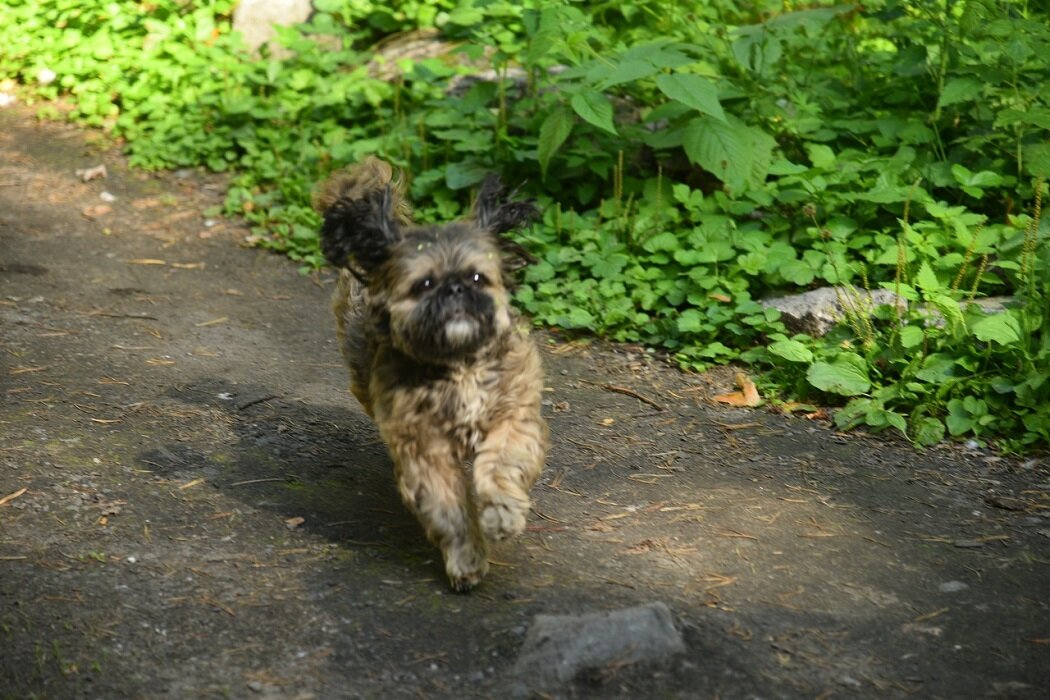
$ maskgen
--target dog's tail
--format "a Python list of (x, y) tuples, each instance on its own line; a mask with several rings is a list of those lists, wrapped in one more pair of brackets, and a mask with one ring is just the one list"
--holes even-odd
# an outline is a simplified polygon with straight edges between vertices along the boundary
[(400, 173), (395, 174), (390, 164), (370, 155), (361, 162), (346, 169), (332, 174), (314, 193), (313, 206), (324, 218), (321, 234), (321, 245), (324, 256), (333, 266), (349, 269), (359, 276), (352, 266), (353, 261), (368, 268), (370, 261), (370, 252), (380, 255), (390, 242), (388, 238), (398, 227), (410, 224), (412, 220), (411, 209), (404, 196), (404, 183)]

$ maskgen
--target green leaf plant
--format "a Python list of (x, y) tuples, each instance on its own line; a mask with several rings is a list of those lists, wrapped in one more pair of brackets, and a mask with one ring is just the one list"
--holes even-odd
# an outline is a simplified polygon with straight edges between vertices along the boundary
[[(231, 173), (225, 211), (249, 223), (248, 242), (290, 256), (307, 272), (323, 264), (309, 195), (326, 174), (371, 153), (403, 168), (421, 220), (462, 216), (486, 171), (495, 170), (542, 205), (545, 217), (519, 239), (539, 261), (523, 272), (516, 301), (537, 323), (657, 348), (689, 370), (734, 361), (770, 369), (762, 385), (767, 394), (844, 404), (837, 423), (898, 430), (920, 445), (950, 436), (989, 442), (1014, 451), (1041, 449), (1050, 435), (1047, 388), (1050, 264), (1039, 208), (1050, 164), (1050, 20), (1046, 5), (1026, 0), (883, 0), (847, 5), (819, 1), (795, 10), (778, 0), (610, 3), (479, 0), (317, 0), (309, 22), (278, 30), (279, 50), (248, 51), (230, 24), (234, 1), (9, 0), (0, 7), (0, 71), (43, 116), (67, 118), (109, 132), (139, 168), (203, 168)], [(844, 320), (825, 340), (791, 334), (762, 297), (830, 285), (839, 288)], [(888, 288), (908, 303), (877, 307), (867, 290)], [(976, 302), (1004, 294), (1014, 300), (1002, 311), (987, 312)]]

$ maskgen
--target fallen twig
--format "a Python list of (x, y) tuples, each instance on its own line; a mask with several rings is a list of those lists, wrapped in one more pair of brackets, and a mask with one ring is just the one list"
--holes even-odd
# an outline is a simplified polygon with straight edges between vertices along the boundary
[(17, 491), (0, 498), (0, 506), (3, 506), (26, 493), (29, 490), (26, 488), (22, 488)]
[(97, 311), (93, 311), (86, 314), (89, 316), (98, 316), (112, 318), (123, 318), (141, 320), (149, 320), (158, 321), (156, 317), (146, 315), (124, 314), (120, 314)]
[(912, 623), (920, 623), (932, 619), (941, 615), (950, 610), (950, 607), (944, 607), (919, 616), (913, 619)]
[(608, 384), (601, 384), (600, 387), (605, 390), (629, 396), (649, 405), (660, 411), (665, 411), (666, 408), (652, 399), (626, 387)]
[(757, 537), (752, 535), (741, 533), (737, 531), (729, 529), (723, 529), (716, 532), (715, 534), (722, 537), (747, 539), (757, 541)]
[(238, 406), (238, 410), (243, 410), (254, 405), (268, 401), (276, 398), (280, 398), (280, 395), (267, 395), (256, 399), (253, 399), (245, 403)]
[[(286, 481), (286, 478), (259, 478), (261, 479), (256, 479), (241, 481), (230, 484), (230, 487), (234, 487), (269, 482), (281, 482)], [(343, 524), (341, 523), (329, 523), (332, 524)], [(352, 521), (343, 521), (346, 522), (354, 522)]]

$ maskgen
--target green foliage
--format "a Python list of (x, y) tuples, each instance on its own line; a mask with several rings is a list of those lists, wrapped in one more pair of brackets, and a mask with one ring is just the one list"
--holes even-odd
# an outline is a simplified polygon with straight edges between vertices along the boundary
[[(883, 306), (875, 310), (875, 321), (864, 327), (858, 319), (867, 317), (863, 293), (842, 299), (850, 327), (841, 326), (823, 344), (804, 337), (792, 339), (777, 336), (758, 359), (773, 366), (772, 380), (787, 381), (798, 375), (799, 365), (807, 366), (806, 382), (793, 384), (792, 390), (804, 396), (818, 390), (852, 398), (836, 416), (836, 422), (845, 429), (863, 424), (876, 429), (894, 427), (918, 445), (936, 444), (947, 435), (981, 439), (996, 438), (1003, 449), (1022, 451), (1050, 442), (1050, 295), (1045, 277), (1048, 258), (1045, 223), (1039, 221), (1044, 188), (1036, 190), (1033, 216), (1020, 215), (1012, 219), (1022, 252), (1015, 298), (1004, 310), (987, 311), (974, 302), (974, 292), (988, 270), (984, 261), (973, 270), (965, 259), (951, 283), (941, 279), (928, 261), (923, 261), (910, 279), (899, 279), (884, 286), (897, 289), (911, 301), (908, 310)], [(968, 290), (959, 284), (972, 280)], [(1012, 268), (1007, 259), (999, 263)]]
[[(897, 428), (922, 445), (950, 435), (992, 440), (1009, 449), (1025, 450), (1050, 438), (1048, 363), (1050, 256), (1038, 212), (1018, 213), (1038, 202), (1036, 181), (1050, 174), (1050, 19), (1046, 10), (1026, 0), (879, 0), (859, 6), (816, 3), (792, 12), (781, 2), (510, 3), (497, 0), (317, 0), (311, 22), (279, 33), (287, 53), (250, 56), (230, 27), (231, 0), (187, 3), (181, 0), (9, 0), (0, 9), (0, 74), (18, 78), (31, 99), (64, 99), (74, 120), (108, 129), (125, 142), (133, 163), (145, 168), (205, 167), (234, 174), (225, 209), (252, 223), (252, 242), (285, 253), (309, 268), (322, 264), (309, 192), (329, 171), (374, 152), (405, 168), (422, 218), (445, 219), (463, 213), (472, 189), (492, 168), (534, 193), (545, 207), (544, 221), (521, 239), (540, 260), (525, 272), (517, 300), (538, 322), (665, 348), (687, 368), (740, 359), (770, 367), (766, 390), (847, 402), (839, 424)], [(891, 289), (911, 302), (907, 310), (880, 308), (869, 321), (864, 293), (843, 292), (848, 318), (827, 340), (790, 337), (775, 313), (755, 301), (770, 292), (853, 284)], [(431, 57), (375, 53), (417, 30), (436, 30), (448, 45)], [(977, 296), (1011, 293), (1018, 303), (1003, 313), (985, 314), (972, 303)], [(55, 82), (40, 82), (42, 68), (57, 74)]]

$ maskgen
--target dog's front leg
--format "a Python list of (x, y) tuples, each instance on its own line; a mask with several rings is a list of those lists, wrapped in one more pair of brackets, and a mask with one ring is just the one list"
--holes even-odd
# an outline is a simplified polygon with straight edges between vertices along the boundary
[(529, 491), (544, 466), (547, 438), (546, 426), (539, 414), (538, 408), (524, 407), (506, 419), (495, 424), (479, 447), (474, 461), (473, 478), (477, 502), (479, 524), (486, 538), (496, 541), (515, 536), (524, 531), (530, 505)]
[(487, 543), (478, 531), (469, 493), (469, 483), (463, 466), (440, 440), (402, 441), (393, 448), (398, 487), (403, 501), (423, 525), (430, 541), (441, 549), (447, 574), (453, 589), (464, 593), (477, 585), (488, 570)]

